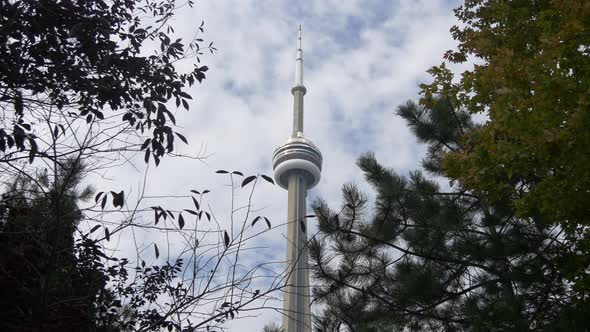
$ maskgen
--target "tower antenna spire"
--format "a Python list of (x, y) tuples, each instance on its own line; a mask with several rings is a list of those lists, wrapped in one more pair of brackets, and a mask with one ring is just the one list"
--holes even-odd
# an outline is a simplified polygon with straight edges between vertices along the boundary
[(298, 45), (298, 49), (302, 49), (302, 45), (301, 42), (302, 44), (301, 38), (302, 40), (302, 32), (301, 25), (299, 25), (299, 36), (298, 40), (299, 44)]
[(295, 137), (303, 133), (303, 98), (306, 92), (306, 89), (303, 83), (303, 56), (301, 34), (301, 25), (299, 25), (298, 48), (296, 52), (296, 61), (295, 80), (294, 85), (291, 91), (294, 97), (293, 122), (293, 129), (292, 136)]
[(296, 54), (296, 66), (295, 81), (294, 88), (299, 87), (304, 87), (303, 82), (303, 61), (302, 42), (301, 35), (302, 37), (301, 25), (299, 25), (298, 42), (298, 48)]

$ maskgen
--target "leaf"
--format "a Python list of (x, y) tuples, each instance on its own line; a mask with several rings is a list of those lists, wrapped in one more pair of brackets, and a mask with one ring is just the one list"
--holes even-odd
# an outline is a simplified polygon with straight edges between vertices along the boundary
[(269, 229), (271, 229), (271, 222), (267, 219), (269, 218), (264, 217), (266, 223)]
[(189, 106), (188, 102), (184, 99), (182, 99), (182, 103), (183, 107), (187, 110), (189, 110)]
[(205, 190), (204, 189), (203, 194), (206, 194), (210, 192), (210, 190)]
[(154, 242), (154, 247), (156, 259), (159, 258), (159, 251), (157, 246)]
[(198, 215), (199, 213), (195, 211), (187, 209), (182, 210), (185, 211), (193, 215)]
[(209, 213), (207, 212), (205, 212), (205, 214), (209, 222), (211, 219), (211, 217)]
[(274, 185), (275, 184), (273, 180), (269, 176), (263, 175), (260, 176), (268, 182)]
[(33, 138), (29, 136), (28, 140), (30, 145), (29, 162), (30, 163), (32, 163), (38, 150), (37, 144)]
[(148, 146), (151, 141), (151, 139), (149, 138), (145, 140), (140, 149), (142, 150), (148, 147)]
[(124, 192), (123, 190), (118, 193), (111, 191), (111, 193), (113, 197), (113, 206), (116, 207), (120, 207), (122, 208), (124, 204)]
[(197, 194), (201, 195), (200, 194), (200, 192), (196, 190), (190, 190), (190, 192)]
[(107, 199), (107, 195), (105, 195), (102, 199), (101, 206), (101, 208), (103, 211), (106, 205)]
[(104, 192), (99, 192), (95, 197), (95, 204), (96, 202), (98, 205), (98, 200), (99, 202), (101, 196), (102, 196)]
[(175, 134), (186, 144), (188, 145), (188, 142), (186, 138), (181, 134), (177, 132)]
[(191, 197), (193, 201), (197, 211), (200, 210), (200, 206), (198, 202), (195, 198), (191, 196)]
[(306, 220), (302, 219), (300, 220), (300, 224), (302, 232), (306, 233), (304, 232), (306, 232), (306, 228), (305, 221)]
[(253, 227), (256, 223), (261, 217), (262, 216), (257, 216), (252, 222), (251, 226)]
[(178, 93), (181, 97), (189, 99), (193, 99), (192, 98), (189, 94), (182, 91), (178, 91), (180, 92)]
[(317, 216), (315, 215), (307, 215), (303, 218), (314, 218)]
[(227, 232), (228, 231), (224, 231), (224, 241), (226, 249), (228, 247), (230, 242), (230, 238)]
[(233, 171), (232, 174), (237, 174), (235, 175), (243, 176), (243, 173), (238, 171)]
[(182, 214), (179, 214), (178, 219), (179, 228), (182, 229), (183, 229), (183, 228), (185, 224), (184, 218), (183, 218)]
[(110, 232), (108, 228), (106, 227), (104, 227), (104, 231), (105, 239), (108, 241), (110, 241)]
[(156, 209), (155, 212), (155, 225), (157, 225), (159, 221), (159, 219), (161, 215)]
[(225, 170), (218, 170), (214, 173), (223, 174), (228, 174), (229, 172)]
[(244, 187), (251, 182), (256, 179), (256, 176), (248, 176), (250, 177), (246, 177), (243, 181), (241, 185), (243, 187)]
[(101, 226), (102, 225), (97, 225), (95, 226), (91, 229), (89, 233), (92, 233), (99, 229)]
[(144, 159), (145, 163), (148, 163), (149, 162), (150, 152), (150, 148), (147, 148), (145, 151)]

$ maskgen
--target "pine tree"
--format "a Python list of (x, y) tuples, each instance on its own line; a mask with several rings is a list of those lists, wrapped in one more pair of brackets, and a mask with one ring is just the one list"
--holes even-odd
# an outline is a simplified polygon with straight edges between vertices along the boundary
[(85, 169), (79, 160), (71, 159), (59, 163), (53, 178), (46, 171), (35, 177), (18, 177), (2, 196), (0, 212), (0, 284), (3, 294), (0, 301), (0, 329), (7, 331), (14, 330), (60, 330), (64, 331), (93, 330), (96, 317), (94, 298), (106, 284), (106, 277), (97, 269), (92, 260), (84, 259), (85, 254), (78, 252), (75, 238), (77, 225), (83, 215), (77, 205), (79, 201), (90, 198), (93, 193), (92, 186), (78, 190)]
[(440, 161), (447, 152), (466, 148), (462, 140), (463, 134), (478, 127), (467, 112), (454, 108), (449, 99), (438, 98), (428, 110), (410, 101), (398, 107), (397, 114), (404, 118), (419, 141), (427, 145), (428, 149), (422, 166), (430, 176), (419, 170), (403, 175), (381, 165), (371, 153), (364, 154), (357, 163), (376, 192), (375, 206), (371, 210), (366, 195), (353, 185), (344, 185), (342, 207), (337, 210), (330, 209), (323, 200), (314, 201), (314, 209), (319, 221), (320, 234), (310, 243), (311, 263), (318, 286), (314, 290), (314, 299), (325, 306), (316, 320), (316, 330), (321, 331), (390, 331), (395, 330), (470, 331), (585, 330), (590, 322), (584, 315), (584, 306), (575, 300), (573, 292), (556, 264), (565, 251), (569, 250), (558, 227), (546, 225), (533, 218), (518, 218), (510, 201), (493, 200), (465, 189), (459, 182), (444, 183), (445, 175)]

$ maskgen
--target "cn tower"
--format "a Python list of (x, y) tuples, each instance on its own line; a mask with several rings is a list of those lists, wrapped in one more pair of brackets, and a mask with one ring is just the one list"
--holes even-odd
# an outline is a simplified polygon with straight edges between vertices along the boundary
[(303, 84), (303, 54), (301, 46), (301, 27), (299, 27), (299, 46), (296, 53), (296, 61), (295, 82), (291, 91), (294, 97), (293, 112), (293, 130), (286, 143), (277, 148), (273, 155), (273, 168), (275, 181), (279, 186), (288, 191), (288, 219), (286, 269), (287, 274), (283, 310), (283, 329), (287, 332), (312, 332), (311, 319), (310, 296), (307, 241), (306, 200), (307, 191), (315, 186), (319, 181), (321, 176), (322, 156), (318, 148), (308, 139), (303, 136), (303, 100), (307, 90)]

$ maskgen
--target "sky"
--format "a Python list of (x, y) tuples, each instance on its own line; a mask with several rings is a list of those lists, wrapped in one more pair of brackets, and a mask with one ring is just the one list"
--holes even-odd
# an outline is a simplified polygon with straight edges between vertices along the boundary
[[(374, 151), (379, 162), (403, 174), (419, 167), (425, 150), (419, 145), (402, 120), (394, 114), (395, 108), (409, 99), (418, 99), (419, 83), (429, 82), (428, 68), (441, 63), (443, 53), (456, 45), (448, 30), (456, 22), (451, 9), (458, 6), (458, 0), (323, 0), (319, 1), (257, 0), (197, 0), (194, 8), (183, 7), (172, 23), (179, 37), (191, 37), (203, 19), (205, 32), (202, 36), (206, 42), (213, 41), (218, 51), (201, 56), (201, 62), (209, 67), (206, 80), (188, 90), (193, 97), (189, 113), (179, 108), (175, 114), (179, 130), (191, 143), (180, 148), (180, 152), (191, 155), (207, 156), (202, 160), (166, 158), (158, 168), (150, 166), (145, 196), (185, 194), (191, 189), (212, 191), (207, 201), (222, 225), (227, 224), (231, 207), (231, 189), (227, 185), (230, 177), (214, 173), (218, 169), (237, 170), (247, 174), (272, 174), (271, 161), (273, 150), (287, 139), (291, 131), (293, 98), (290, 92), (294, 79), (297, 28), (301, 23), (303, 31), (304, 83), (306, 87), (304, 134), (321, 149), (323, 156), (323, 169), (321, 182), (308, 193), (308, 204), (319, 196), (336, 209), (341, 202), (340, 191), (344, 183), (355, 183), (371, 194), (355, 161), (363, 152)], [(253, 208), (278, 226), (286, 220), (287, 194), (281, 188), (260, 183), (253, 197)], [(260, 248), (249, 259), (253, 262), (262, 259), (284, 259), (286, 226), (271, 230), (255, 240)], [(133, 194), (139, 192), (145, 167), (139, 159), (131, 166), (121, 167), (106, 176), (112, 187), (117, 186)], [(228, 331), (261, 331), (264, 324), (271, 321), (280, 322), (280, 313), (267, 309), (254, 317), (241, 319), (229, 324)], [(161, 234), (140, 234), (138, 242), (146, 248), (154, 241), (163, 240)], [(117, 251), (134, 251), (125, 233), (117, 241)], [(247, 202), (249, 192), (237, 191), (235, 206)], [(185, 204), (174, 201), (159, 201), (150, 203), (166, 205)], [(310, 235), (315, 231), (314, 223), (309, 221)]]

